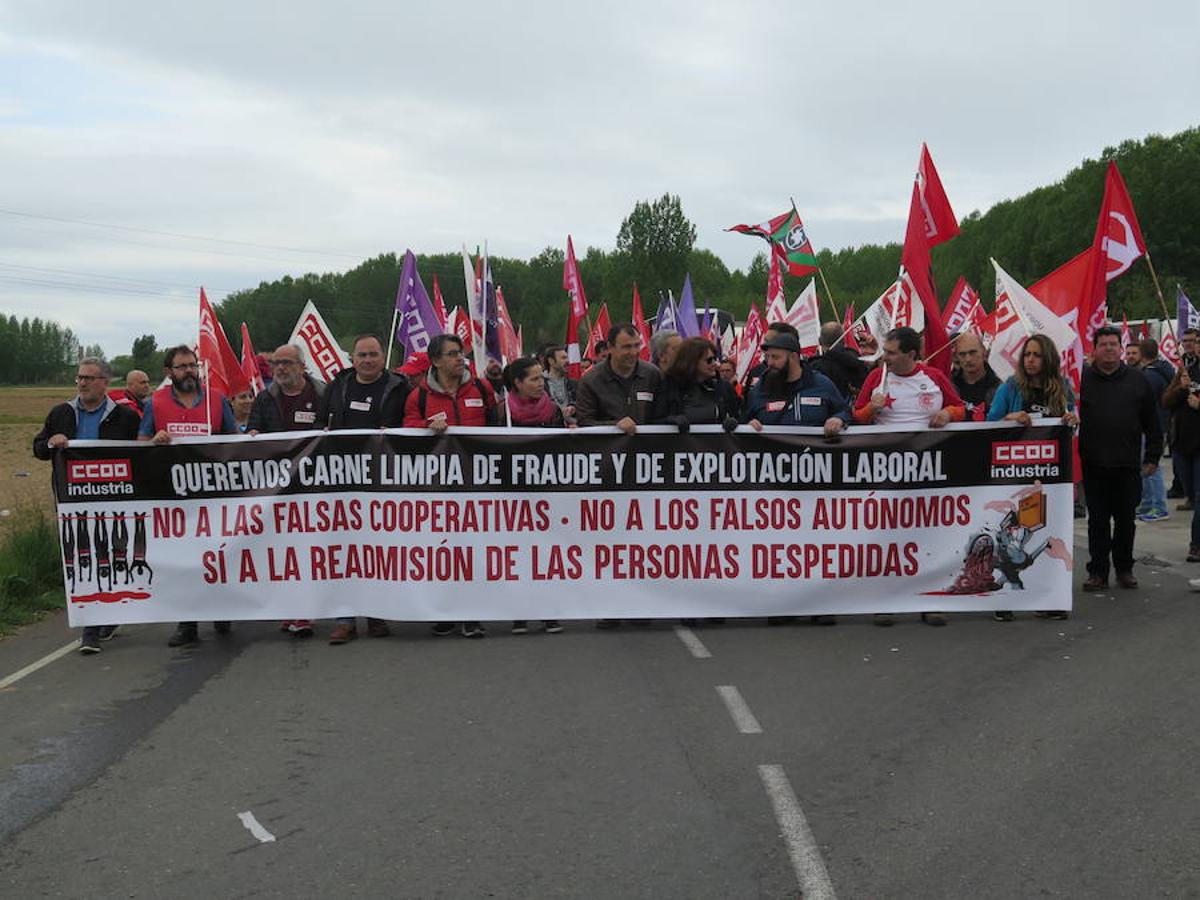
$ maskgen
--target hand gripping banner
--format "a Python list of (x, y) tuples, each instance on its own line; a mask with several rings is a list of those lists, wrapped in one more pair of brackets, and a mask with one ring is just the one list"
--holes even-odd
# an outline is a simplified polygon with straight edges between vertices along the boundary
[(357, 614), (416, 621), (729, 616), (1071, 608), (1072, 529), (1071, 430), (1053, 422), (1030, 427), (966, 424), (912, 433), (854, 427), (832, 443), (813, 428), (729, 433), (701, 426), (684, 435), (664, 426), (625, 436), (611, 430), (458, 429), (439, 437), (419, 430), (315, 432), (298, 435), (185, 439), (167, 446), (79, 440), (55, 455), (54, 481), (71, 625), (198, 620), (325, 618)]

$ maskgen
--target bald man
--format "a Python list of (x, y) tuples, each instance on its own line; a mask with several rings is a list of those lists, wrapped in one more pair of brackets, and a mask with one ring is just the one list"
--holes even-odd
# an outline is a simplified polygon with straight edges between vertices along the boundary
[(954, 354), (955, 370), (952, 375), (952, 383), (964, 402), (966, 410), (965, 421), (984, 421), (993, 398), (1001, 382), (988, 363), (988, 351), (978, 335), (968, 332), (959, 335), (954, 341)]
[(141, 417), (145, 409), (145, 405), (153, 390), (150, 380), (146, 372), (134, 368), (125, 375), (125, 389), (114, 389), (108, 392), (108, 396), (115, 402), (121, 405), (129, 407)]

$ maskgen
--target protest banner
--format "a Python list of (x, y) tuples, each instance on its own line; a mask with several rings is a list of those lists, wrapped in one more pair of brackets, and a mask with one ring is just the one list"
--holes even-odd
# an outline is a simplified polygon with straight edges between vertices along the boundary
[(730, 433), (702, 425), (686, 435), (661, 425), (624, 437), (613, 430), (456, 429), (440, 437), (421, 430), (351, 431), (180, 440), (168, 446), (75, 440), (55, 457), (54, 476), (72, 625), (191, 620), (322, 618), (359, 614), (402, 620), (452, 620), (725, 616), (1071, 608), (1072, 525), (1071, 430), (1047, 420), (1034, 426), (967, 424), (910, 433), (858, 426), (832, 442), (812, 428)]

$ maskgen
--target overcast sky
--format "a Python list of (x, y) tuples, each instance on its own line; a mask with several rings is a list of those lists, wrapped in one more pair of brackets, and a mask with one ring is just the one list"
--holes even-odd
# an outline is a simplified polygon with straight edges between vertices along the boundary
[(386, 2), (86, 2), (0, 2), (0, 312), (54, 317), (114, 356), (145, 331), (166, 344), (195, 337), (196, 285), (205, 284), (213, 297), (286, 274), (343, 270), (380, 251), (437, 252), (488, 241), (494, 254), (527, 258), (548, 245), (612, 248), (621, 221), (637, 200), (676, 192), (699, 231), (698, 243), (743, 269), (762, 243), (721, 229), (783, 212), (793, 195), (818, 248), (899, 240), (921, 141), (927, 141), (958, 216), (1058, 179), (1082, 159), (1124, 139), (1176, 131), (1200, 123), (1200, 5), (1194, 1), (1125, 3), (769, 3), (425, 4)]

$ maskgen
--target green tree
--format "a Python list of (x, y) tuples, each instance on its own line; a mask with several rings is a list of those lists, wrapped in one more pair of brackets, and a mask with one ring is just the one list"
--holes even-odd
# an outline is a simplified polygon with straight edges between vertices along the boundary
[(667, 193), (655, 201), (639, 201), (620, 227), (617, 238), (617, 250), (628, 257), (632, 275), (646, 294), (669, 290), (678, 293), (685, 277), (690, 254), (694, 246), (697, 232), (695, 226), (685, 217), (679, 196)]

